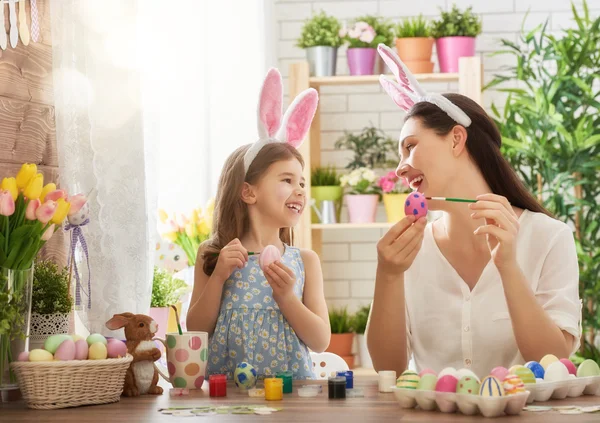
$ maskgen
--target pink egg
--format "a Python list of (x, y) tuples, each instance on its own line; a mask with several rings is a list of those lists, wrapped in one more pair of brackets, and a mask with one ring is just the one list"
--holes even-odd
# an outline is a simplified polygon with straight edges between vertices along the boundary
[(76, 351), (75, 344), (72, 339), (65, 339), (59, 346), (56, 351), (54, 355), (55, 360), (64, 361), (69, 361), (74, 359)]
[(78, 360), (86, 360), (88, 356), (88, 351), (89, 347), (86, 340), (84, 339), (80, 339), (75, 342), (75, 359)]
[(493, 369), (490, 373), (490, 375), (496, 377), (498, 380), (503, 381), (509, 373), (509, 370), (504, 367), (500, 366), (498, 366)]
[(457, 378), (451, 375), (445, 375), (438, 380), (436, 384), (435, 390), (439, 392), (456, 392), (456, 387), (458, 383)]
[(267, 245), (264, 249), (259, 256), (259, 264), (260, 268), (264, 271), (266, 267), (272, 263), (281, 259), (281, 255), (278, 248), (273, 245)]
[(424, 369), (419, 373), (419, 377), (423, 377), (423, 375), (428, 374), (432, 374), (437, 376), (437, 373), (431, 369), (427, 368), (425, 369)]
[(125, 344), (123, 341), (115, 339), (109, 339), (107, 346), (107, 353), (109, 358), (120, 358), (125, 357), (127, 353), (127, 349)]
[(405, 205), (405, 216), (414, 215), (418, 220), (418, 218), (426, 216), (428, 208), (427, 201), (423, 194), (415, 191), (409, 194), (406, 200)]
[(575, 366), (569, 359), (563, 358), (564, 359), (560, 359), (559, 361), (564, 364), (567, 369), (569, 373), (569, 374), (576, 375), (577, 371), (576, 367)]
[(18, 356), (17, 360), (20, 361), (28, 361), (29, 359), (29, 352), (27, 351), (22, 351)]

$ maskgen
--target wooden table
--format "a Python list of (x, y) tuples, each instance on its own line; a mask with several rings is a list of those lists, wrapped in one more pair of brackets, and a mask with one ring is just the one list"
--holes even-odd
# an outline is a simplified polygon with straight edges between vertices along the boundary
[[(120, 402), (111, 404), (54, 410), (29, 410), (23, 402), (0, 403), (0, 423), (32, 422), (47, 423), (56, 422), (65, 423), (69, 422), (84, 423), (90, 422), (113, 423), (196, 421), (200, 419), (204, 422), (260, 421), (285, 422), (314, 422), (318, 421), (334, 423), (359, 422), (405, 421), (428, 422), (436, 421), (467, 422), (481, 421), (482, 416), (465, 416), (459, 413), (453, 414), (416, 410), (404, 410), (399, 407), (392, 394), (379, 393), (377, 387), (377, 379), (373, 377), (359, 376), (355, 378), (355, 387), (362, 387), (365, 392), (365, 398), (349, 398), (345, 400), (328, 400), (326, 384), (322, 394), (315, 398), (300, 398), (296, 393), (285, 395), (282, 402), (270, 402), (241, 395), (234, 386), (228, 386), (228, 397), (220, 399), (209, 398), (206, 382), (203, 391), (190, 391), (190, 397), (169, 398), (167, 384), (161, 385), (167, 389), (162, 396), (144, 396), (136, 398), (122, 398)], [(188, 418), (163, 415), (157, 411), (160, 407), (218, 405), (264, 404), (268, 406), (279, 407), (283, 410), (268, 416), (248, 415), (222, 415)], [(600, 422), (600, 414), (562, 415), (555, 411), (538, 413), (524, 412), (519, 416), (502, 417), (487, 420), (491, 422), (537, 422), (542, 423), (565, 422)], [(579, 398), (545, 403), (535, 403), (535, 405), (576, 405), (589, 406), (600, 404), (600, 397), (584, 396)], [(298, 382), (295, 386), (306, 384), (306, 382)]]

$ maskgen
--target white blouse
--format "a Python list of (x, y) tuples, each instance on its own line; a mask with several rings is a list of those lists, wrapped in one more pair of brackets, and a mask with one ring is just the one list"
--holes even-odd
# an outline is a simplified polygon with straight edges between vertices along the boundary
[[(431, 222), (426, 228), (422, 247), (413, 264), (405, 274), (405, 291), (409, 356), (413, 354), (414, 363), (419, 371), (428, 367), (439, 373), (444, 367), (469, 368), (481, 378), (487, 376), (495, 366), (509, 367), (515, 364), (524, 364), (524, 360), (518, 349), (513, 331), (499, 272), (491, 260), (486, 267), (472, 291), (442, 254), (434, 239)], [(579, 297), (579, 271), (573, 232), (566, 224), (542, 214), (525, 210), (519, 218), (520, 228), (517, 237), (517, 251), (518, 263), (539, 303), (557, 326), (575, 337), (573, 352), (578, 349), (581, 332), (581, 301)]]

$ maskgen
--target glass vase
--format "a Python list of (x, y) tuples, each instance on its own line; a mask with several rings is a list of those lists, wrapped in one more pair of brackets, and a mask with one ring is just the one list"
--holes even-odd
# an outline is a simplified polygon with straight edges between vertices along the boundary
[(19, 353), (28, 350), (30, 320), (31, 316), (31, 306), (33, 279), (33, 267), (26, 270), (16, 270), (4, 268), (0, 268), (0, 391), (9, 390), (18, 388), (16, 377), (10, 368), (10, 363), (17, 360)]

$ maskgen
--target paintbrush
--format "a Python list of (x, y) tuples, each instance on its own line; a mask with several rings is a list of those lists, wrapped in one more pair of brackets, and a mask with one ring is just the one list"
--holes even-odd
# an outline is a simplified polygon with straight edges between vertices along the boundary
[(453, 202), (472, 203), (477, 203), (477, 200), (465, 199), (456, 198), (436, 197), (424, 197), (428, 200), (432, 200), (445, 201)]
[(179, 317), (177, 309), (175, 305), (172, 305), (169, 307), (173, 308), (175, 314), (177, 327), (178, 329), (179, 335), (183, 335), (179, 319)]

